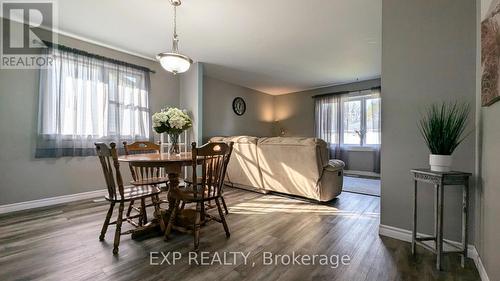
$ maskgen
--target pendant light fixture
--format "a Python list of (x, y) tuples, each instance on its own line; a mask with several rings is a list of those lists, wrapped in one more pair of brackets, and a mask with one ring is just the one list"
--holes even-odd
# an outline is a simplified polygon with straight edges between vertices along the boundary
[(174, 9), (174, 26), (172, 48), (172, 52), (167, 52), (161, 53), (157, 55), (157, 58), (164, 69), (174, 74), (186, 72), (190, 67), (193, 62), (188, 56), (183, 55), (178, 52), (178, 45), (179, 39), (176, 30), (176, 8), (181, 5), (181, 0), (169, 0), (172, 5)]

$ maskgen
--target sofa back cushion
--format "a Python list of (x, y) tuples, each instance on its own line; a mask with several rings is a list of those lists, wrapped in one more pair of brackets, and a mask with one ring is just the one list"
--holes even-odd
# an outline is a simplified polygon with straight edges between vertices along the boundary
[(209, 140), (212, 142), (216, 141), (221, 142), (227, 142), (231, 141), (234, 142), (233, 151), (226, 172), (226, 181), (236, 185), (240, 185), (244, 186), (262, 188), (262, 180), (257, 157), (257, 144), (258, 138), (250, 136), (235, 136), (233, 137), (214, 137)]
[(304, 196), (310, 198), (315, 198), (319, 196), (318, 185), (318, 181), (320, 177), (327, 158), (325, 154), (326, 144), (322, 140), (314, 138), (282, 137), (273, 137), (271, 138), (260, 138), (257, 144), (257, 152), (262, 175), (262, 180), (264, 189), (279, 192)]

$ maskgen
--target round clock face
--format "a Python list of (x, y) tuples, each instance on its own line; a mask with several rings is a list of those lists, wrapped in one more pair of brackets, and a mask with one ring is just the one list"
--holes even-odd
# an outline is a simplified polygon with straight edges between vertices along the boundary
[(233, 111), (239, 116), (243, 115), (245, 113), (246, 109), (246, 104), (242, 97), (236, 97), (233, 101), (232, 107), (233, 105)]

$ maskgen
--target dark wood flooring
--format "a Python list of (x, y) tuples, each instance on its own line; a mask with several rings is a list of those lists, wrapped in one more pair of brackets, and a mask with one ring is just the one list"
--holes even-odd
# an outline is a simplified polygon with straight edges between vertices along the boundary
[[(169, 242), (164, 242), (162, 237), (154, 237), (132, 240), (129, 235), (122, 237), (119, 257), (112, 256), (113, 225), (108, 231), (105, 242), (98, 242), (99, 232), (108, 206), (106, 202), (87, 200), (52, 207), (9, 214), (0, 217), (0, 280), (208, 280), (382, 280), (480, 280), (472, 260), (468, 259), (466, 269), (460, 269), (459, 256), (448, 256), (444, 262), (445, 271), (439, 272), (434, 269), (435, 257), (419, 247), (417, 259), (411, 256), (410, 244), (378, 235), (380, 198), (345, 192), (338, 199), (323, 205), (281, 196), (260, 194), (228, 188), (225, 195), (230, 211), (227, 217), (232, 236), (227, 240), (221, 224), (211, 222), (201, 230), (200, 251), (207, 251), (211, 255), (242, 251), (250, 254), (248, 264), (243, 264), (243, 258), (237, 258), (235, 264), (206, 266), (189, 264), (187, 256), (193, 247), (192, 235), (174, 232)], [(350, 264), (333, 268), (328, 265), (263, 265), (263, 252), (285, 255), (299, 254), (339, 256), (346, 255), (350, 256)], [(150, 251), (163, 253), (179, 251), (183, 258), (174, 265), (150, 265)], [(234, 262), (230, 258), (226, 262)]]

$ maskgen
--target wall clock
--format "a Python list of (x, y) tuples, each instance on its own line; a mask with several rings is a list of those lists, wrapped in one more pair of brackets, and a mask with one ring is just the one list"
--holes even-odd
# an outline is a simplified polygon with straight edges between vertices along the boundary
[(233, 111), (239, 116), (243, 115), (245, 113), (246, 109), (246, 104), (242, 97), (236, 97), (233, 101), (232, 105), (233, 107)]

